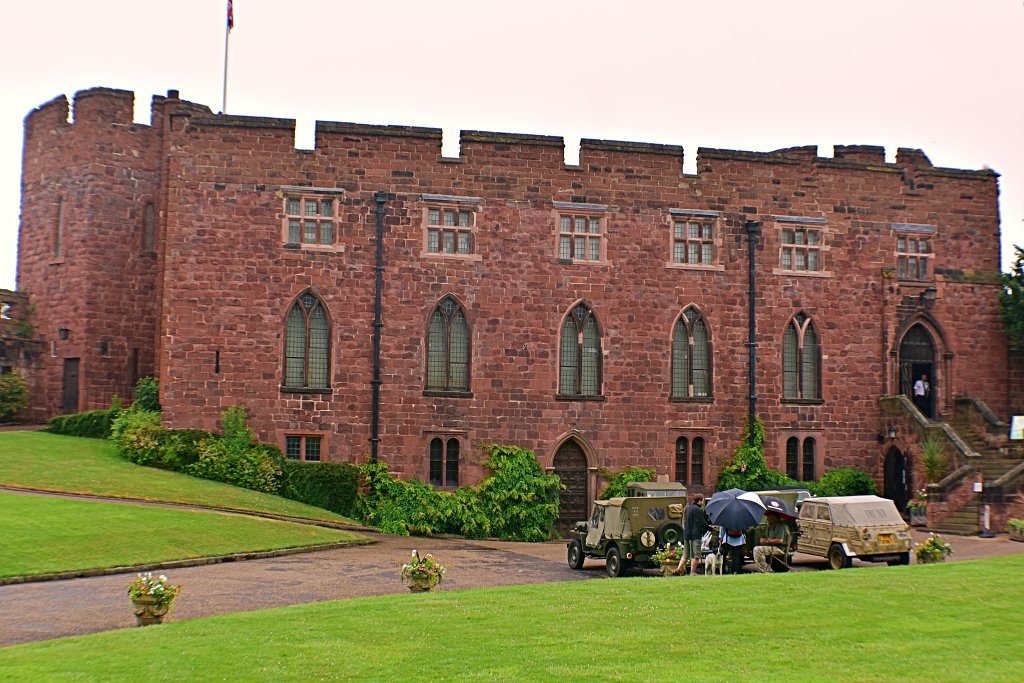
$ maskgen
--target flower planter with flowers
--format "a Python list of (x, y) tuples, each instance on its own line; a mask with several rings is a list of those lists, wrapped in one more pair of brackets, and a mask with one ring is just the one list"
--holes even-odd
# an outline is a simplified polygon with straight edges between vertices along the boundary
[(657, 549), (651, 556), (651, 560), (660, 566), (662, 574), (666, 576), (682, 575), (685, 574), (686, 567), (679, 568), (680, 563), (684, 556), (684, 546), (680, 544), (661, 547)]
[(1024, 542), (1024, 519), (1016, 518), (1012, 518), (1007, 521), (1007, 529), (1011, 540), (1022, 542)]
[(138, 626), (144, 626), (162, 623), (166, 615), (171, 611), (175, 599), (182, 587), (169, 584), (167, 577), (163, 575), (154, 578), (152, 573), (140, 574), (128, 586), (128, 595), (132, 604), (132, 610)]
[(927, 526), (927, 493), (925, 489), (921, 489), (916, 493), (914, 498), (908, 503), (906, 507), (910, 520), (912, 526)]
[(447, 572), (447, 568), (438, 563), (430, 553), (421, 558), (417, 550), (413, 549), (410, 562), (403, 564), (400, 574), (402, 580), (411, 592), (425, 592), (430, 590), (439, 583)]
[(933, 533), (922, 543), (914, 545), (915, 555), (918, 564), (936, 563), (943, 562), (953, 553), (952, 547), (947, 543), (943, 541), (939, 535)]

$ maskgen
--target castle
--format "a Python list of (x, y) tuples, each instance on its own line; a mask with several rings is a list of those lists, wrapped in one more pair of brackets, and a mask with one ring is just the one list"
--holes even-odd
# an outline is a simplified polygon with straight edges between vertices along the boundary
[[(69, 101), (61, 95), (31, 112), (26, 118), (18, 286), (31, 297), (34, 330), (45, 348), (32, 379), (38, 415), (107, 407), (114, 395), (129, 398), (138, 377), (158, 376), (166, 426), (215, 429), (225, 407), (244, 403), (257, 438), (280, 445), (289, 458), (354, 461), (377, 455), (399, 474), (451, 488), (483, 478), (479, 443), (514, 443), (533, 450), (543, 466), (563, 477), (562, 524), (584, 518), (604, 470), (638, 465), (709, 492), (753, 412), (765, 422), (768, 465), (806, 481), (842, 465), (863, 468), (899, 503), (923, 483), (913, 450), (920, 427), (954, 420), (997, 423), (1023, 407), (1020, 370), (1011, 367), (998, 305), (1000, 242), (997, 173), (934, 167), (921, 150), (900, 148), (891, 164), (877, 146), (836, 146), (830, 159), (808, 146), (763, 153), (700, 148), (696, 174), (684, 174), (681, 146), (583, 139), (577, 165), (566, 165), (560, 137), (462, 131), (459, 158), (442, 157), (440, 129), (316, 122), (314, 150), (295, 149), (293, 120), (215, 114), (170, 92), (152, 99), (151, 125), (133, 123), (133, 93), (99, 88), (76, 93), (69, 123)], [(913, 385), (923, 375), (929, 390), (913, 405)], [(956, 456), (979, 455), (968, 443)]]

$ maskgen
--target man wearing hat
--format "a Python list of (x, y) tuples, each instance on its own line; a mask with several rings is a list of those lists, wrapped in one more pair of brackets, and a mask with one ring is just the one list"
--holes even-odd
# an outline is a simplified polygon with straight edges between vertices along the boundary
[(761, 534), (758, 544), (752, 551), (756, 571), (763, 573), (773, 573), (772, 563), (773, 558), (780, 558), (784, 564), (787, 560), (787, 552), (790, 542), (790, 528), (782, 521), (782, 511), (769, 506), (765, 513), (766, 525)]

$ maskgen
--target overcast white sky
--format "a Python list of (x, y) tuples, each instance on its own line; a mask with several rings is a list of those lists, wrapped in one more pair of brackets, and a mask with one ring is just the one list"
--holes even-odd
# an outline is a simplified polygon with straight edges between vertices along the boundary
[[(441, 127), (445, 132), (445, 153), (455, 155), (459, 129), (563, 135), (571, 161), (580, 137), (683, 144), (690, 173), (698, 146), (760, 151), (816, 143), (822, 156), (831, 156), (833, 144), (883, 144), (891, 162), (898, 146), (923, 148), (935, 165), (969, 169), (991, 168), (1000, 173), (1004, 271), (1009, 268), (1013, 244), (1024, 246), (1024, 0), (692, 0), (612, 2), (601, 0), (387, 2), (383, 0), (235, 0), (235, 27), (231, 34), (227, 112), (298, 119), (300, 147), (311, 147), (313, 120)], [(136, 92), (136, 120), (148, 124), (150, 97), (177, 88), (184, 99), (221, 109), (226, 0), (0, 0), (0, 287), (15, 287), (23, 119), (31, 109), (60, 95), (100, 85)]]

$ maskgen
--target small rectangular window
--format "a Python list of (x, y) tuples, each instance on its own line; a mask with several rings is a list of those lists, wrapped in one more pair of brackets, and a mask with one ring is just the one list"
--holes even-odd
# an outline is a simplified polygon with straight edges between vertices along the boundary
[(332, 198), (289, 196), (284, 200), (286, 244), (297, 245), (314, 245), (329, 246), (334, 244), (336, 234), (335, 225), (337, 218), (336, 212), (339, 202)]
[(783, 228), (780, 234), (780, 269), (797, 272), (819, 272), (823, 271), (822, 252), (822, 236), (820, 230), (809, 228)]
[(698, 220), (689, 218), (675, 217), (673, 221), (673, 242), (672, 251), (674, 263), (693, 265), (714, 265), (714, 225), (712, 219)]
[(302, 437), (298, 436), (286, 436), (285, 439), (286, 443), (285, 454), (287, 458), (297, 460), (301, 459), (302, 449)]
[(596, 262), (602, 260), (603, 238), (603, 218), (599, 216), (581, 215), (563, 215), (559, 216), (558, 258), (565, 260)]
[(898, 279), (924, 281), (929, 279), (930, 263), (932, 257), (930, 241), (930, 237), (914, 236), (897, 236), (897, 248), (896, 255)]
[(285, 455), (287, 459), (297, 460), (301, 460), (309, 462), (317, 462), (321, 461), (321, 453), (322, 437), (318, 436), (294, 435), (285, 435)]
[(426, 207), (426, 252), (432, 254), (461, 255), (470, 255), (474, 253), (474, 245), (473, 232), (475, 228), (475, 212), (463, 209), (439, 207)]

